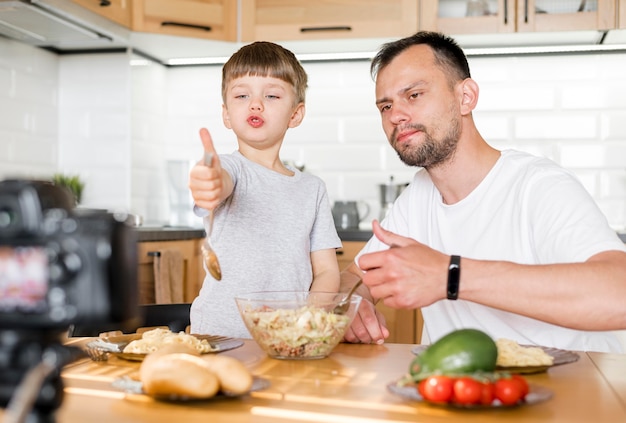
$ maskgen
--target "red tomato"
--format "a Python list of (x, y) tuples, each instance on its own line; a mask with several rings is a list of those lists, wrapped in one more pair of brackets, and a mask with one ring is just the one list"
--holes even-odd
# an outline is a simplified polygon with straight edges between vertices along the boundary
[(503, 378), (496, 381), (495, 386), (495, 397), (499, 400), (505, 405), (513, 405), (520, 401), (524, 397), (523, 386), (518, 381), (511, 378)]
[(475, 404), (480, 402), (482, 394), (482, 384), (478, 381), (470, 377), (459, 377), (454, 383), (453, 389), (454, 391), (454, 401), (460, 404)]
[(485, 405), (491, 405), (495, 398), (495, 385), (491, 382), (485, 382), (481, 384), (481, 395), (480, 404)]
[(518, 374), (512, 374), (511, 379), (515, 381), (520, 385), (522, 392), (522, 398), (525, 398), (526, 396), (529, 392), (529, 386), (525, 378), (522, 376)]
[(425, 392), (424, 388), (426, 384), (426, 379), (423, 379), (418, 383), (417, 388), (418, 393), (424, 398), (425, 398)]
[(446, 376), (431, 376), (424, 380), (423, 392), (423, 396), (426, 400), (434, 402), (448, 402), (452, 399), (453, 391), (454, 379)]

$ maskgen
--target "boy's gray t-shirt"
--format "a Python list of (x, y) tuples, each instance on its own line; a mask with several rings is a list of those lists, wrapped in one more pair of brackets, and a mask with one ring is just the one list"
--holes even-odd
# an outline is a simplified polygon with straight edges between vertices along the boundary
[[(342, 247), (335, 228), (325, 184), (319, 177), (290, 168), (296, 174), (289, 176), (277, 173), (245, 158), (238, 151), (228, 155), (220, 155), (221, 165), (231, 176), (235, 185), (232, 195), (215, 210), (212, 244), (218, 256), (222, 272), (222, 281), (216, 281), (207, 273), (199, 295), (193, 302), (191, 310), (191, 333), (251, 338), (237, 310), (234, 298), (239, 294), (256, 291), (308, 291), (312, 282), (311, 251)], [(206, 210), (197, 210), (201, 215)]]

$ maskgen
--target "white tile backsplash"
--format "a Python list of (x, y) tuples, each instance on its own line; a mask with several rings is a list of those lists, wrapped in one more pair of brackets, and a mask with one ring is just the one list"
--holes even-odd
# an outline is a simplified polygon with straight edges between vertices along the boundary
[(623, 142), (626, 138), (626, 105), (619, 110), (609, 111), (601, 115), (601, 140), (615, 140), (623, 145)]
[[(199, 127), (209, 127), (218, 153), (236, 150), (236, 138), (222, 123), (221, 66), (167, 68), (157, 65), (130, 67), (130, 53), (59, 55), (0, 38), (0, 178), (18, 175), (49, 175), (57, 171), (78, 173), (86, 179), (84, 206), (122, 208), (144, 215), (146, 222), (167, 223), (170, 215), (166, 172), (167, 160), (198, 160), (203, 152), (198, 133)], [(551, 158), (574, 172), (597, 202), (615, 229), (626, 230), (626, 73), (626, 53), (540, 56), (470, 57), (471, 73), (480, 86), (480, 98), (473, 116), (484, 138), (497, 148), (515, 148)], [(288, 131), (282, 150), (282, 159), (303, 162), (307, 170), (325, 179), (331, 200), (366, 200), (371, 207), (369, 218), (379, 216), (378, 187), (393, 175), (396, 182), (410, 182), (414, 171), (401, 163), (386, 141), (374, 103), (374, 86), (367, 61), (304, 63), (309, 76), (306, 116), (301, 126)]]
[(63, 55), (58, 57), (58, 76), (59, 98), (58, 119), (59, 123), (58, 140), (60, 151), (57, 165), (60, 172), (81, 175), (85, 181), (85, 188), (82, 202), (84, 206), (128, 211), (132, 210), (131, 197), (131, 122), (130, 55), (126, 53), (114, 53), (112, 54), (91, 54)]
[(541, 140), (545, 142), (555, 142), (561, 140), (575, 141), (582, 140), (591, 140), (599, 138), (599, 115), (595, 112), (584, 113), (579, 111), (569, 113), (565, 113), (558, 111), (540, 113), (533, 111), (525, 114), (519, 113), (515, 113), (514, 120), (513, 137), (518, 140)]

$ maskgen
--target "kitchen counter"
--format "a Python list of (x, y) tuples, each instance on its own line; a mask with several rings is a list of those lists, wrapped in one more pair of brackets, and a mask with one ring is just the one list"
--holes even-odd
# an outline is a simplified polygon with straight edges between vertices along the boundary
[[(168, 226), (158, 227), (140, 227), (136, 228), (139, 242), (150, 241), (161, 241), (182, 240), (195, 239), (204, 237), (205, 233), (204, 229), (187, 227), (172, 227)], [(336, 231), (342, 241), (349, 241), (366, 242), (373, 236), (372, 230), (366, 229), (342, 230), (340, 229)], [(619, 233), (618, 235), (626, 244), (626, 233)]]
[(144, 227), (137, 227), (136, 230), (139, 242), (169, 241), (173, 241), (195, 239), (202, 238), (206, 235), (204, 229), (187, 227), (173, 227), (169, 226), (151, 227), (148, 226)]
[(338, 229), (337, 232), (339, 236), (342, 241), (367, 241), (371, 238), (373, 234), (371, 230), (356, 229), (352, 230), (346, 230)]
[[(189, 423), (213, 421), (269, 423), (284, 422), (331, 422), (348, 421), (356, 423), (395, 422), (540, 422), (626, 422), (626, 387), (623, 377), (626, 371), (626, 354), (580, 353), (578, 361), (553, 367), (546, 372), (526, 376), (533, 390), (550, 390), (552, 397), (539, 403), (504, 409), (452, 409), (440, 406), (433, 406), (404, 398), (390, 392), (386, 386), (404, 375), (413, 357), (411, 344), (385, 344), (381, 345), (339, 344), (328, 358), (317, 360), (278, 360), (270, 358), (251, 340), (245, 340), (242, 347), (221, 353), (238, 358), (257, 376), (269, 382), (269, 387), (239, 398), (217, 398), (205, 401), (183, 402), (156, 401), (144, 395), (128, 394), (111, 386), (114, 379), (135, 374), (140, 364), (113, 357), (103, 363), (84, 359), (67, 366), (62, 373), (65, 389), (65, 397), (57, 416), (58, 423), (82, 423), (90, 421), (125, 423), (182, 421)], [(86, 339), (74, 338), (73, 344), (85, 343)]]
[[(146, 226), (146, 227), (136, 227), (139, 242), (163, 241), (184, 240), (201, 238), (205, 236), (205, 229), (187, 227), (153, 226), (155, 227)], [(367, 241), (372, 237), (372, 230), (364, 230), (356, 229), (354, 230), (338, 230), (338, 235), (342, 241)]]

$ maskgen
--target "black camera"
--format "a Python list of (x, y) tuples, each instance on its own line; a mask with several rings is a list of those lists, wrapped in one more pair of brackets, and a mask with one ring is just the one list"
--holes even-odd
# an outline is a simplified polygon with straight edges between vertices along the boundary
[(19, 180), (0, 181), (0, 406), (6, 406), (24, 375), (43, 361), (46, 354), (56, 355), (56, 369), (42, 382), (43, 386), (34, 403), (35, 414), (42, 420), (61, 404), (62, 392), (60, 368), (76, 357), (60, 341), (72, 325), (103, 330), (123, 329), (136, 326), (139, 321), (137, 275), (137, 243), (135, 230), (113, 214), (101, 211), (80, 210), (73, 207), (73, 198), (69, 190), (45, 181)]

